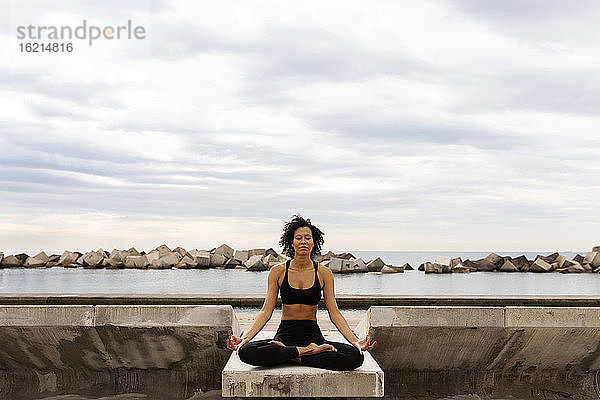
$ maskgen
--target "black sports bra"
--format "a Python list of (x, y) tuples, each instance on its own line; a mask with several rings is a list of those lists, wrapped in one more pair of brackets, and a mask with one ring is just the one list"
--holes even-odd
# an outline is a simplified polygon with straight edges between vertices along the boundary
[(315, 269), (315, 277), (313, 286), (307, 289), (297, 289), (290, 286), (288, 280), (288, 270), (290, 263), (290, 259), (286, 263), (286, 272), (280, 289), (282, 304), (295, 304), (318, 305), (321, 298), (321, 289), (317, 274), (318, 264), (313, 261)]

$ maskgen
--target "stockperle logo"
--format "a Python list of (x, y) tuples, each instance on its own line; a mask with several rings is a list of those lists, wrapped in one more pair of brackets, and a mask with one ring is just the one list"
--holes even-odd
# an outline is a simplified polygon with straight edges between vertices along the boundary
[(90, 24), (84, 19), (81, 25), (74, 26), (35, 25), (17, 26), (17, 39), (22, 40), (71, 40), (75, 39), (80, 40), (86, 40), (91, 47), (96, 40), (142, 40), (146, 38), (146, 29), (142, 26), (134, 26), (130, 19), (125, 25), (114, 25), (99, 26)]

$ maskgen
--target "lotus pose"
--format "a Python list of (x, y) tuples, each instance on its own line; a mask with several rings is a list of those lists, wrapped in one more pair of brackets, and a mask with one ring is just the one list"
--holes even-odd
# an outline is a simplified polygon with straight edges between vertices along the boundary
[[(322, 232), (308, 220), (296, 214), (285, 226), (280, 241), (284, 253), (293, 258), (285, 263), (274, 266), (269, 272), (267, 294), (262, 308), (255, 318), (251, 328), (241, 337), (232, 336), (227, 342), (229, 348), (236, 351), (243, 362), (257, 366), (270, 366), (290, 361), (304, 365), (333, 370), (352, 370), (362, 365), (364, 359), (363, 350), (371, 350), (376, 342), (371, 343), (369, 336), (361, 340), (353, 333), (338, 307), (335, 298), (333, 274), (330, 269), (312, 260), (313, 255), (320, 253), (321, 247), (324, 241)], [(350, 344), (325, 340), (317, 323), (317, 310), (321, 295), (322, 290), (330, 319)], [(281, 322), (273, 339), (250, 341), (264, 326), (271, 319), (279, 291), (281, 292), (282, 308)]]

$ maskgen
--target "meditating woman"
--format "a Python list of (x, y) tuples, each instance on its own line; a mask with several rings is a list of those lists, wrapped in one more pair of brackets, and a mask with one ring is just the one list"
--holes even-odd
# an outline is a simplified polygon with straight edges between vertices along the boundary
[[(352, 370), (362, 365), (364, 358), (362, 351), (372, 349), (376, 342), (370, 343), (369, 336), (361, 340), (355, 336), (339, 309), (336, 302), (334, 288), (334, 279), (331, 270), (313, 261), (311, 257), (319, 253), (324, 240), (322, 232), (308, 220), (296, 214), (285, 226), (280, 241), (284, 253), (293, 258), (285, 263), (274, 266), (269, 272), (267, 294), (262, 308), (248, 331), (241, 337), (232, 336), (227, 342), (230, 349), (238, 352), (241, 361), (256, 366), (270, 366), (289, 361), (293, 361), (304, 365), (333, 370)], [(325, 340), (317, 323), (317, 311), (322, 289), (325, 303), (331, 320), (341, 333), (352, 345)], [(270, 319), (274, 310), (279, 290), (281, 291), (282, 307), (281, 321), (274, 339), (250, 341), (264, 326)]]

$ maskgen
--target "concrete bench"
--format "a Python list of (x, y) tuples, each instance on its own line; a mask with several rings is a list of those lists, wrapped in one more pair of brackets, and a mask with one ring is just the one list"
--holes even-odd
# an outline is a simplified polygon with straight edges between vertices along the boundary
[[(364, 352), (364, 362), (362, 366), (352, 371), (333, 371), (317, 368), (308, 367), (292, 363), (269, 367), (255, 367), (242, 362), (234, 351), (222, 372), (222, 397), (226, 398), (271, 397), (305, 397), (318, 398), (333, 397), (337, 398), (346, 397), (354, 398), (375, 397), (384, 397), (384, 373), (369, 352)], [(324, 336), (327, 340), (346, 342), (339, 332), (322, 331)], [(253, 340), (272, 338), (276, 332), (261, 331)]]
[(367, 330), (378, 343), (371, 352), (386, 373), (386, 392), (398, 398), (444, 398), (451, 395), (478, 398), (600, 399), (600, 307), (550, 307), (420, 306), (372, 306), (367, 313)]
[(239, 327), (231, 306), (206, 305), (198, 306), (138, 305), (78, 306), (9, 305), (0, 307), (0, 399), (29, 399), (61, 395), (83, 395), (95, 397), (129, 393), (163, 399), (187, 399), (197, 394), (220, 390), (221, 371), (231, 352), (225, 345), (230, 333), (239, 334)]

